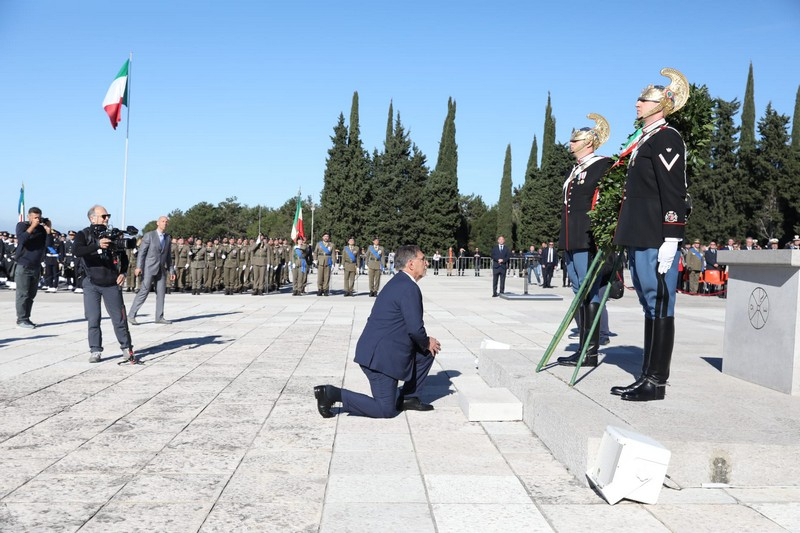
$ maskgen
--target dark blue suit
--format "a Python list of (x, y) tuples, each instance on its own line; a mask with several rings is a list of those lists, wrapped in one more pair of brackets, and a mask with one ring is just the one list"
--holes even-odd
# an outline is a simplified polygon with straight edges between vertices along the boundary
[(356, 346), (355, 362), (359, 364), (369, 380), (373, 397), (342, 389), (342, 410), (352, 414), (378, 418), (389, 418), (397, 415), (397, 381), (405, 381), (400, 394), (406, 398), (416, 396), (424, 383), (434, 359), (428, 351), (429, 339), (424, 326), (422, 294), (416, 283), (408, 274), (402, 272), (392, 278), (378, 295), (370, 316)]
[[(504, 293), (505, 281), (506, 273), (510, 256), (509, 248), (504, 243), (502, 251), (499, 245), (494, 246), (491, 253), (493, 269), (493, 296), (498, 293), (497, 289), (498, 279), (500, 283), (500, 294)], [(502, 264), (498, 261), (502, 259)]]

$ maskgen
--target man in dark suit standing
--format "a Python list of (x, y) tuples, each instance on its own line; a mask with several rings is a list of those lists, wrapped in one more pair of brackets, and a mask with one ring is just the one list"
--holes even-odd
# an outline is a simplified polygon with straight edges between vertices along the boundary
[(555, 268), (559, 261), (559, 257), (557, 252), (554, 247), (554, 242), (550, 241), (547, 248), (542, 251), (541, 254), (543, 267), (543, 288), (552, 288), (551, 282)]
[[(374, 418), (392, 418), (403, 410), (429, 411), (434, 407), (421, 402), (418, 396), (440, 347), (439, 341), (428, 335), (424, 327), (422, 294), (417, 284), (427, 271), (427, 260), (417, 245), (400, 246), (395, 255), (396, 266), (400, 273), (392, 278), (378, 295), (370, 316), (356, 346), (355, 362), (359, 364), (370, 383), (372, 397), (330, 385), (320, 385), (313, 388), (320, 415), (327, 419), (334, 415), (330, 408), (337, 402), (342, 402), (342, 412)], [(404, 382), (398, 398), (397, 387), (400, 380)]]
[(498, 244), (494, 246), (491, 253), (493, 274), (493, 285), (492, 283), (493, 292), (492, 297), (498, 297), (498, 280), (500, 285), (500, 294), (504, 294), (505, 280), (510, 254), (509, 248), (505, 246), (505, 241), (504, 236), (500, 235), (497, 240)]
[(143, 272), (142, 282), (133, 302), (128, 319), (132, 325), (140, 325), (136, 320), (136, 315), (148, 296), (153, 283), (155, 283), (156, 293), (156, 305), (155, 322), (162, 324), (171, 324), (171, 321), (164, 319), (164, 305), (167, 283), (167, 275), (173, 282), (176, 277), (175, 269), (172, 263), (171, 244), (171, 236), (165, 233), (169, 219), (165, 216), (160, 216), (157, 222), (157, 229), (146, 233), (143, 237), (137, 257), (137, 266), (134, 273), (137, 277)]

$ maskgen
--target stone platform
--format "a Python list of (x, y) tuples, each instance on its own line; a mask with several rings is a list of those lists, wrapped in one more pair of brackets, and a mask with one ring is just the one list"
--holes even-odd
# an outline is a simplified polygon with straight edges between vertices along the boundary
[[(173, 325), (152, 324), (152, 295), (132, 335), (144, 365), (116, 365), (120, 355), (108, 319), (104, 320), (105, 361), (89, 365), (81, 297), (67, 292), (37, 295), (31, 319), (42, 326), (31, 331), (14, 327), (14, 292), (0, 289), (0, 305), (6, 312), (0, 326), (0, 531), (396, 531), (433, 532), (462, 531), (510, 532), (599, 530), (604, 531), (800, 531), (800, 486), (758, 471), (732, 443), (754, 450), (754, 461), (775, 462), (791, 473), (798, 458), (798, 400), (719, 373), (725, 301), (680, 296), (677, 345), (672, 384), (664, 401), (630, 406), (607, 394), (609, 386), (630, 380), (641, 336), (641, 318), (635, 298), (629, 295), (611, 305), (612, 344), (604, 348), (604, 363), (570, 389), (566, 368), (533, 375), (530, 366), (548, 343), (572, 296), (570, 288), (553, 289), (564, 301), (540, 302), (491, 299), (491, 278), (430, 276), (421, 281), (428, 329), (443, 345), (422, 398), (436, 406), (432, 413), (408, 412), (388, 421), (345, 416), (325, 420), (317, 414), (311, 387), (328, 382), (368, 391), (366, 379), (352, 360), (356, 342), (375, 299), (341, 297), (341, 276), (335, 275), (332, 296), (167, 295), (166, 312)], [(587, 452), (589, 438), (600, 438), (605, 420), (636, 428), (671, 447), (670, 479), (655, 506), (624, 502), (611, 506), (562, 465)], [(458, 381), (510, 376), (507, 387), (524, 405), (524, 422), (470, 422), (459, 405)], [(709, 475), (710, 450), (727, 445), (728, 461), (717, 470), (729, 484), (697, 488)], [(507, 344), (507, 360), (495, 353), (479, 354), (485, 338)], [(693, 454), (695, 435), (708, 436), (708, 443)], [(521, 279), (509, 277), (507, 290), (522, 292)], [(574, 437), (575, 427), (586, 431), (586, 443)]]

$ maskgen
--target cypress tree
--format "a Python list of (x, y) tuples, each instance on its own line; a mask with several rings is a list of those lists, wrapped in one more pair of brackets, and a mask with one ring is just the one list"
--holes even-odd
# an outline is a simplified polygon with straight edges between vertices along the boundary
[(536, 135), (534, 135), (531, 149), (526, 170), (525, 179), (524, 183), (527, 184), (532, 178), (534, 174), (538, 168), (538, 151), (537, 140)]
[(792, 149), (795, 154), (800, 155), (800, 85), (797, 91), (792, 124), (791, 143)]
[(501, 183), (499, 200), (497, 206), (497, 233), (496, 237), (503, 236), (508, 240), (508, 245), (513, 248), (512, 237), (513, 224), (512, 209), (512, 191), (511, 162), (511, 147), (509, 143), (506, 149)]
[(555, 144), (548, 165), (538, 170), (531, 181), (523, 188), (523, 192), (520, 202), (520, 216), (521, 222), (520, 247), (525, 247), (558, 237), (562, 200), (561, 195), (564, 178), (574, 165), (574, 160), (565, 144)]
[(363, 206), (367, 204), (370, 186), (370, 167), (369, 154), (364, 148), (360, 137), (359, 106), (358, 92), (354, 92), (351, 109), (348, 142), (348, 156), (347, 179), (345, 185), (346, 195), (345, 206), (343, 206), (342, 221), (338, 230), (343, 231), (335, 237), (340, 242), (344, 242), (352, 236), (356, 238), (357, 242), (364, 242), (368, 239), (364, 229), (364, 213)]
[(545, 114), (544, 131), (542, 146), (542, 156), (541, 167), (544, 168), (548, 163), (549, 158), (556, 144), (556, 126), (555, 119), (552, 114), (552, 110), (551, 103), (550, 94), (548, 91), (548, 95)]
[(324, 181), (321, 193), (321, 207), (319, 215), (319, 233), (315, 231), (315, 236), (326, 230), (338, 236), (339, 229), (335, 230), (330, 229), (335, 226), (340, 215), (344, 210), (349, 208), (346, 189), (348, 169), (350, 157), (347, 142), (348, 133), (343, 114), (340, 113), (337, 124), (334, 128), (334, 134), (331, 138), (332, 146), (329, 150), (324, 173)]
[(456, 106), (451, 97), (448, 101), (448, 110), (443, 127), (436, 167), (426, 182), (424, 195), (428, 203), (424, 212), (425, 222), (424, 232), (419, 242), (420, 246), (428, 253), (433, 250), (445, 248), (456, 245), (456, 235), (461, 224), (460, 216), (457, 171), (457, 146), (455, 138), (455, 118)]
[(753, 66), (751, 61), (749, 68), (748, 76), (746, 86), (744, 101), (742, 108), (742, 120), (740, 142), (741, 150), (748, 151), (755, 149), (755, 112), (754, 89)]

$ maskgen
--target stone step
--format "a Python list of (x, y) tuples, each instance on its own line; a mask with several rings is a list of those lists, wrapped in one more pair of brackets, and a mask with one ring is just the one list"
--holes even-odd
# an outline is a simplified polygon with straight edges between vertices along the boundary
[(522, 404), (507, 388), (490, 388), (481, 377), (476, 375), (462, 376), (451, 379), (458, 390), (458, 399), (460, 407), (467, 418), (470, 422), (493, 421), (522, 421)]

